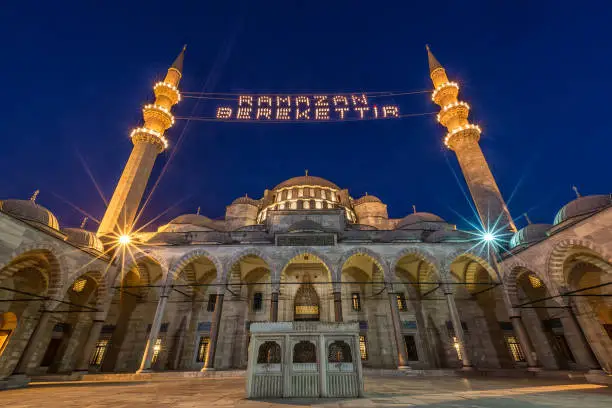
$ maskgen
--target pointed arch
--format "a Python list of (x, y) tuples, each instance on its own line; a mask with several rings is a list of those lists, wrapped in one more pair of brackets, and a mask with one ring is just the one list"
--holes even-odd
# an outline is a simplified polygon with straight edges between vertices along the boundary
[(279, 273), (278, 280), (279, 280), (283, 273), (291, 262), (298, 257), (308, 254), (317, 257), (323, 264), (327, 270), (330, 276), (332, 281), (338, 282), (340, 279), (338, 272), (334, 268), (334, 263), (327, 256), (323, 254), (319, 251), (311, 247), (302, 247), (300, 248), (296, 248), (289, 252), (284, 258), (283, 266), (279, 269)]
[[(612, 265), (612, 254), (605, 248), (598, 245), (589, 240), (573, 238), (561, 241), (554, 246), (548, 257), (548, 272), (551, 283), (559, 289), (568, 288), (568, 283), (564, 271), (564, 263), (574, 250), (586, 250), (592, 252), (603, 261), (601, 269), (605, 271), (610, 269)], [(592, 263), (597, 260), (593, 259)]]
[(389, 281), (393, 281), (393, 274), (394, 274), (399, 262), (404, 258), (408, 256), (413, 256), (432, 265), (437, 275), (440, 276), (440, 264), (436, 258), (432, 255), (418, 248), (405, 248), (395, 255), (390, 262), (390, 266), (388, 271), (389, 275), (387, 278)]
[[(19, 265), (22, 262), (27, 262), (30, 258), (42, 257), (48, 265), (43, 275), (45, 289), (45, 294), (51, 298), (60, 298), (63, 285), (64, 277), (68, 268), (67, 267), (65, 258), (60, 254), (57, 247), (48, 243), (41, 242), (39, 243), (32, 243), (20, 246), (11, 255), (11, 259), (0, 266), (0, 282), (11, 278), (14, 274), (20, 270)], [(57, 304), (48, 304), (50, 309), (54, 308)]]
[[(510, 264), (502, 266), (504, 270), (503, 279), (504, 289), (508, 295), (511, 305), (509, 306), (516, 306), (519, 302), (518, 283), (520, 278), (525, 274), (532, 274), (534, 275), (543, 282), (551, 296), (559, 295), (557, 288), (553, 285), (548, 285), (548, 277), (541, 273), (536, 268), (520, 259), (516, 258)], [(559, 299), (560, 302), (563, 299)]]
[(375, 264), (380, 268), (384, 277), (388, 276), (388, 265), (380, 254), (368, 248), (364, 247), (357, 247), (343, 253), (338, 263), (336, 269), (339, 271), (340, 275), (345, 265), (351, 257), (358, 255), (362, 255), (367, 257)]
[(220, 283), (227, 283), (227, 272), (222, 263), (219, 259), (208, 251), (202, 248), (198, 248), (186, 253), (173, 264), (169, 271), (167, 282), (170, 283), (174, 282), (180, 271), (188, 265), (199, 258), (206, 258), (215, 266), (217, 277), (217, 281)]

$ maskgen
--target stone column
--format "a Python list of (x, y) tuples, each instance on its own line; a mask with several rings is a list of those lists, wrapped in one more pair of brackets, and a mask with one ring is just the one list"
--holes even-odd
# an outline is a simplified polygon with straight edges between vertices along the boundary
[(278, 308), (279, 294), (276, 290), (271, 293), (270, 315), (270, 319), (273, 323), (278, 321)]
[(471, 360), (466, 348), (465, 335), (461, 324), (461, 320), (458, 312), (452, 290), (445, 288), (445, 295), (447, 302), (448, 307), (450, 314), (455, 336), (457, 339), (462, 357), (463, 369), (472, 369)]
[(328, 397), (327, 382), (327, 351), (325, 341), (325, 337), (322, 333), (319, 337), (318, 356), (320, 373), (319, 374), (320, 381), (319, 386), (319, 395), (324, 398)]
[(398, 352), (399, 369), (408, 368), (408, 360), (407, 353), (403, 337), (401, 333), (401, 327), (399, 309), (397, 303), (397, 293), (389, 293), (389, 301), (391, 310), (391, 314), (395, 338), (397, 346)]
[(31, 335), (26, 346), (23, 351), (19, 359), (16, 367), (12, 375), (15, 376), (25, 376), (30, 362), (37, 347), (44, 341), (43, 336), (48, 325), (51, 319), (52, 314), (46, 311), (42, 311), (41, 315), (32, 334)]
[(567, 306), (568, 315), (568, 319), (562, 320), (564, 324), (568, 324), (568, 331), (577, 333), (576, 337), (584, 351), (584, 362), (590, 370), (595, 370), (600, 371), (601, 367), (599, 363), (595, 358), (591, 348), (579, 323), (573, 310), (571, 306)]
[(514, 316), (510, 316), (514, 331), (518, 337), (522, 349), (526, 357), (529, 369), (534, 370), (538, 370), (538, 362), (537, 357), (530, 340), (521, 317), (519, 314)]
[(140, 368), (136, 373), (150, 372), (151, 368), (155, 345), (163, 319), (168, 298), (165, 288), (162, 288), (162, 293), (159, 300), (153, 322), (149, 334)]
[(89, 363), (91, 355), (99, 337), (105, 320), (96, 320), (94, 319), (91, 326), (89, 331), (88, 336), (84, 344), (82, 354), (79, 361), (78, 360), (74, 372), (81, 372), (85, 373), (89, 371)]
[(341, 291), (334, 291), (333, 294), (334, 299), (334, 303), (335, 321), (338, 322), (343, 322), (342, 303)]
[(216, 298), (215, 307), (213, 318), (211, 323), (210, 336), (210, 342), (204, 366), (201, 371), (209, 371), (214, 370), (214, 362), (218, 338), (220, 323), (221, 325), (221, 317), (223, 305), (223, 294), (217, 294)]

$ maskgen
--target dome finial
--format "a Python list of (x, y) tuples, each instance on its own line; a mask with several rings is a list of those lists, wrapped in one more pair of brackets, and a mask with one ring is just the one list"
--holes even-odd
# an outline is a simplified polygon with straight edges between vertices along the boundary
[(532, 224), (532, 223), (527, 213), (524, 213), (524, 216), (528, 224)]
[(35, 202), (40, 192), (41, 191), (37, 189), (37, 191), (36, 189), (30, 199), (30, 201)]
[(428, 56), (428, 61), (430, 72), (431, 73), (437, 69), (442, 68), (443, 68), (439, 61), (437, 60), (431, 51), (429, 46), (430, 45), (426, 44), (426, 48)]
[(368, 192), (366, 190), (365, 195), (366, 196), (368, 196)]
[(186, 48), (187, 45), (185, 44), (181, 51), (174, 61), (171, 67), (172, 68), (176, 69), (180, 73), (182, 73), (183, 69), (184, 56)]
[(412, 206), (413, 210), (413, 214), (414, 212), (416, 215), (417, 212), (416, 207), (417, 206), (413, 204)]
[(197, 210), (196, 215), (200, 215), (200, 209), (201, 209), (199, 205), (197, 208)]
[(248, 198), (248, 193), (245, 193), (245, 197)]
[(308, 176), (308, 169), (305, 169), (305, 176)]
[(80, 228), (83, 229), (84, 229), (86, 224), (88, 220), (88, 217), (84, 217), (80, 225)]
[(579, 197), (580, 199), (581, 195), (579, 192), (577, 187), (576, 186), (572, 186), (572, 188), (574, 191), (578, 199)]

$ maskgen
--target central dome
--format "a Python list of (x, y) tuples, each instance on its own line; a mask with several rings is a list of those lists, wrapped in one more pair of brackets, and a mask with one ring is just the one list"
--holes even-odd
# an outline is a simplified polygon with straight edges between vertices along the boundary
[(277, 190), (289, 187), (298, 186), (312, 186), (325, 187), (337, 190), (341, 190), (338, 186), (330, 181), (327, 180), (320, 177), (305, 175), (291, 178), (283, 182), (276, 186), (273, 190)]

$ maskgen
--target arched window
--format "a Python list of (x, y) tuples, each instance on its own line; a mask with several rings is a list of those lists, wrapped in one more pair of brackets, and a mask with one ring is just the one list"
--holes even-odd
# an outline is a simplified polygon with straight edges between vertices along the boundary
[(347, 363), (352, 362), (351, 350), (349, 345), (343, 341), (335, 341), (329, 345), (329, 349), (328, 358), (328, 362), (333, 363), (341, 363), (345, 362)]
[(279, 206), (279, 208), (280, 210), (284, 210), (285, 208), (285, 203), (281, 203)]
[(303, 188), (299, 188), (298, 191), (298, 197), (303, 197), (304, 193), (304, 189)]
[(287, 199), (291, 199), (293, 195), (293, 191), (292, 190), (288, 190), (287, 193)]
[(273, 341), (266, 341), (259, 347), (257, 360), (257, 364), (281, 364), (281, 349), (279, 344)]
[(308, 341), (301, 341), (295, 345), (293, 351), (293, 363), (316, 363), (316, 348), (314, 344)]
[(291, 207), (290, 208), (294, 210), (297, 209), (297, 201), (292, 201), (290, 204)]
[(303, 208), (306, 209), (310, 209), (310, 202), (306, 200), (304, 200), (303, 203)]
[(326, 192), (323, 188), (321, 191), (321, 197), (322, 199), (326, 199)]
[(324, 204), (320, 201), (316, 201), (316, 208), (318, 209), (322, 209), (323, 205)]
[(315, 190), (314, 188), (310, 188), (310, 195), (311, 197), (315, 197)]

